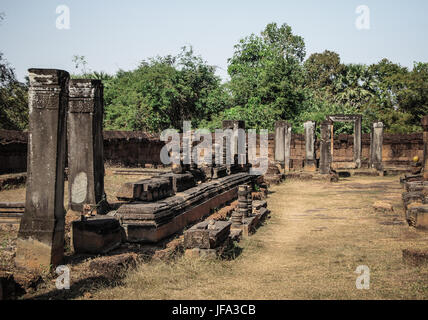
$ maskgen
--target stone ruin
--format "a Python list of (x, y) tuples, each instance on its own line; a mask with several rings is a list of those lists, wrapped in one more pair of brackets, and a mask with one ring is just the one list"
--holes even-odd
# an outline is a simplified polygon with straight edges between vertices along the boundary
[[(102, 127), (103, 113), (103, 86), (101, 81), (85, 79), (70, 80), (67, 71), (51, 69), (29, 69), (29, 143), (25, 208), (19, 230), (15, 263), (17, 269), (39, 273), (63, 262), (65, 233), (64, 182), (65, 160), (68, 151), (69, 210), (79, 212), (82, 218), (72, 222), (71, 242), (75, 253), (104, 254), (120, 246), (122, 242), (139, 243), (156, 243), (173, 235), (191, 225), (200, 222), (185, 232), (184, 241), (187, 249), (204, 253), (203, 250), (214, 250), (218, 256), (219, 248), (242, 235), (247, 236), (268, 214), (265, 201), (257, 200), (253, 202), (251, 190), (257, 184), (263, 184), (262, 176), (249, 175), (248, 150), (238, 149), (237, 143), (233, 143), (231, 148), (224, 147), (224, 156), (236, 160), (229, 164), (214, 163), (210, 165), (185, 165), (182, 158), (179, 165), (173, 165), (171, 172), (163, 173), (152, 178), (124, 184), (116, 194), (119, 202), (108, 204), (104, 190), (103, 133)], [(232, 215), (231, 221), (200, 221), (217, 209), (238, 199), (238, 207)], [(231, 130), (234, 142), (239, 134), (239, 129), (245, 129), (244, 121), (225, 121), (222, 128)], [(187, 142), (183, 135), (182, 148)], [(214, 145), (215, 151), (219, 151), (220, 146)], [(238, 164), (237, 159), (245, 160)]]
[[(292, 130), (291, 125), (284, 121), (277, 121), (275, 125), (275, 149), (274, 154), (275, 160), (275, 164), (270, 164), (269, 167), (267, 180), (274, 183), (278, 183), (283, 180), (285, 176), (293, 178), (329, 180), (334, 182), (339, 180), (335, 170), (341, 168), (361, 170), (362, 158), (361, 126), (362, 120), (362, 115), (328, 115), (325, 121), (320, 123), (319, 155), (317, 159), (316, 145), (317, 141), (316, 133), (317, 123), (313, 121), (304, 122), (305, 158), (303, 168), (303, 172), (293, 172), (290, 165), (291, 151)], [(334, 122), (350, 122), (354, 123), (354, 136), (353, 161), (349, 163), (338, 162), (334, 160), (334, 136), (333, 132), (334, 126)], [(375, 172), (365, 172), (370, 175), (383, 175), (382, 156), (383, 134), (383, 124), (380, 122), (373, 122), (370, 138), (370, 151), (369, 168)], [(362, 170), (359, 174), (364, 174)]]
[(428, 115), (422, 118), (424, 146), (424, 158), (422, 163), (415, 163), (412, 169), (412, 173), (404, 176), (400, 181), (405, 189), (406, 190), (402, 195), (403, 203), (405, 211), (406, 219), (409, 225), (419, 229), (424, 229), (428, 230)]

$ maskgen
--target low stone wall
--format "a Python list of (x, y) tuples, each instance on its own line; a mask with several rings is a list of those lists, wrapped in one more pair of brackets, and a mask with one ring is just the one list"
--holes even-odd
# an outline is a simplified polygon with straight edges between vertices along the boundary
[[(104, 131), (104, 158), (107, 163), (126, 166), (143, 166), (146, 164), (161, 165), (160, 152), (164, 144), (157, 135), (152, 135), (142, 132), (114, 131)], [(28, 133), (26, 132), (4, 130), (0, 130), (0, 174), (20, 172), (25, 172), (27, 167), (27, 147)]]
[[(162, 165), (160, 158), (160, 152), (165, 143), (160, 141), (158, 135), (148, 134), (144, 132), (114, 131), (104, 131), (104, 158), (107, 163), (126, 166)], [(409, 165), (413, 157), (418, 156), (421, 160), (423, 156), (423, 142), (422, 133), (414, 133), (412, 134), (384, 134), (383, 152), (383, 166)], [(0, 130), (0, 174), (26, 171), (27, 159), (27, 132)], [(333, 157), (334, 161), (344, 162), (353, 161), (353, 135), (342, 134), (335, 137)], [(305, 143), (303, 134), (292, 134), (291, 144), (290, 167), (295, 170), (302, 168), (305, 155)], [(362, 134), (362, 162), (363, 166), (368, 164), (370, 145), (370, 134)], [(268, 147), (269, 159), (274, 160), (274, 134), (269, 134)], [(319, 139), (315, 144), (316, 155), (319, 160)]]

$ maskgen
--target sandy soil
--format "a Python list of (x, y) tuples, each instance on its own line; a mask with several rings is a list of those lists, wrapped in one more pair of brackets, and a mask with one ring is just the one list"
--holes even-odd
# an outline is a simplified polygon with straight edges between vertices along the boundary
[[(397, 177), (378, 177), (372, 178), (356, 177), (342, 180), (338, 183), (308, 182), (289, 181), (273, 188), (267, 204), (272, 211), (272, 218), (251, 237), (241, 242), (242, 253), (233, 261), (218, 261), (188, 260), (183, 257), (170, 264), (154, 262), (142, 265), (135, 271), (130, 272), (122, 285), (115, 287), (107, 287), (92, 291), (90, 297), (98, 299), (428, 299), (428, 266), (413, 267), (402, 263), (402, 250), (408, 248), (427, 248), (428, 233), (408, 227), (404, 220), (401, 199), (402, 190)], [(370, 290), (360, 290), (355, 287), (358, 275), (355, 271), (360, 264), (370, 268)], [(371, 207), (375, 200), (389, 201), (394, 207), (394, 213), (377, 213)]]

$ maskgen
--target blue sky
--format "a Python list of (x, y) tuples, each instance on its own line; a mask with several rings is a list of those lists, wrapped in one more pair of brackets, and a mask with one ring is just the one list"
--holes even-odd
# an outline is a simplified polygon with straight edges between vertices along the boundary
[[(73, 55), (84, 55), (91, 70), (113, 73), (120, 68), (126, 70), (136, 68), (141, 60), (158, 55), (176, 54), (183, 45), (192, 45), (195, 51), (211, 64), (218, 66), (218, 73), (224, 80), (227, 76), (227, 59), (233, 55), (233, 47), (240, 39), (253, 33), (259, 33), (269, 22), (288, 23), (294, 32), (305, 39), (307, 55), (327, 49), (337, 51), (345, 63), (374, 63), (385, 57), (410, 68), (414, 61), (428, 61), (428, 45), (427, 41), (428, 23), (428, 0), (401, 1), (371, 0), (298, 0), (266, 0), (262, 1), (242, 0), (167, 0), (156, 1), (118, 0), (1, 0), (0, 11), (7, 15), (0, 26), (0, 50), (15, 69), (20, 80), (24, 79), (29, 67), (56, 68), (74, 72)], [(355, 10), (359, 5), (367, 5), (370, 10), (370, 30), (357, 30), (354, 23), (358, 16)], [(70, 9), (70, 30), (60, 30), (56, 29), (56, 8), (60, 5), (67, 5)]]

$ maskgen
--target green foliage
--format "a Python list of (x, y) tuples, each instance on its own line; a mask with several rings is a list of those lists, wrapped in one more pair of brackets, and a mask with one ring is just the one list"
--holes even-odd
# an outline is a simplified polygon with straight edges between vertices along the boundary
[(279, 27), (274, 23), (266, 26), (265, 30), (259, 35), (251, 35), (241, 40), (235, 47), (234, 55), (229, 61), (228, 71), (231, 78), (229, 85), (232, 94), (233, 108), (227, 110), (220, 116), (224, 119), (239, 118), (247, 121), (247, 126), (254, 128), (267, 128), (272, 129), (276, 120), (281, 119), (291, 119), (300, 113), (302, 107), (305, 103), (306, 92), (303, 86), (304, 80), (304, 75), (302, 62), (305, 55), (305, 45), (302, 37), (293, 35), (291, 27), (285, 24)]
[(27, 85), (19, 82), (16, 78), (13, 68), (5, 61), (1, 52), (0, 53), (0, 129), (15, 130), (23, 130), (27, 128), (28, 124)]
[(220, 79), (215, 74), (215, 68), (209, 65), (199, 57), (194, 55), (192, 49), (185, 48), (176, 56), (158, 57), (143, 61), (135, 71), (120, 71), (110, 80), (105, 90), (106, 113), (105, 128), (110, 129), (144, 130), (153, 132), (171, 128), (181, 129), (183, 120), (192, 120), (193, 126), (198, 126), (202, 120), (211, 120), (212, 115), (217, 114), (226, 108), (230, 97), (224, 86), (220, 85)]
[[(105, 113), (104, 125), (106, 130), (139, 130), (158, 132), (168, 128), (180, 129), (184, 120), (191, 120), (193, 127), (214, 129), (222, 127), (222, 120), (245, 120), (247, 128), (268, 129), (272, 131), (277, 120), (286, 120), (291, 123), (295, 132), (303, 132), (303, 122), (310, 120), (321, 122), (330, 114), (363, 114), (362, 132), (369, 132), (372, 121), (383, 121), (387, 133), (407, 133), (421, 130), (420, 120), (428, 111), (428, 63), (415, 62), (412, 71), (386, 59), (371, 65), (341, 63), (339, 54), (327, 50), (321, 53), (314, 53), (305, 60), (306, 52), (304, 39), (293, 33), (291, 27), (286, 24), (269, 23), (260, 34), (252, 34), (242, 39), (235, 45), (233, 55), (228, 61), (229, 82), (221, 83), (220, 78), (215, 75), (215, 68), (193, 53), (192, 48), (183, 47), (179, 54), (152, 58), (142, 62), (135, 70), (126, 71), (120, 70), (114, 75), (90, 70), (84, 55), (73, 55), (75, 71), (71, 78), (89, 78), (102, 80), (104, 85)], [(25, 129), (28, 124), (27, 90), (28, 86), (17, 81), (13, 70), (0, 54), (0, 129)], [(353, 125), (346, 123), (335, 123), (335, 133), (353, 133)]]

